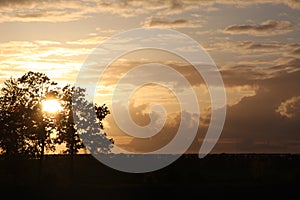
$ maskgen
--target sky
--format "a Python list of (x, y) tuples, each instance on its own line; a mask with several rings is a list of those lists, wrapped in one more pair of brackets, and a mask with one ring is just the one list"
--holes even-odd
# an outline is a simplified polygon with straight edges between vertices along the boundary
[[(152, 1), (134, 0), (105, 0), (101, 1), (91, 0), (0, 0), (0, 84), (11, 77), (17, 78), (29, 71), (41, 71), (60, 84), (75, 83), (80, 71), (96, 48), (113, 36), (137, 28), (158, 28), (175, 30), (188, 36), (199, 43), (209, 55), (222, 75), (227, 97), (225, 124), (219, 140), (211, 152), (220, 153), (242, 153), (246, 152), (263, 153), (300, 153), (300, 26), (300, 0), (256, 0), (252, 1), (232, 0), (181, 0)], [(140, 126), (146, 126), (152, 118), (154, 125), (164, 127), (155, 135), (148, 138), (137, 138), (125, 133), (116, 124), (113, 113), (107, 117), (104, 124), (106, 133), (115, 140), (115, 144), (131, 152), (149, 152), (163, 147), (173, 139), (181, 122), (186, 127), (198, 125), (197, 134), (187, 152), (198, 152), (210, 122), (211, 109), (209, 93), (204, 81), (187, 61), (169, 52), (146, 49), (126, 54), (111, 63), (104, 76), (97, 84), (95, 102), (99, 104), (106, 103), (110, 108), (112, 95), (117, 83), (125, 74), (136, 66), (151, 63), (159, 63), (170, 66), (180, 72), (188, 80), (198, 99), (201, 117), (195, 117), (195, 111), (189, 109), (182, 111), (178, 103), (177, 94), (185, 94), (187, 87), (181, 82), (177, 82), (163, 71), (155, 74), (136, 72), (130, 73), (124, 90), (136, 85), (142, 79), (163, 80), (174, 88), (173, 93), (167, 88), (152, 83), (136, 89), (127, 104), (132, 119)], [(130, 49), (133, 42), (139, 39), (134, 37), (114, 46), (122, 50)], [(165, 121), (160, 110), (148, 110), (153, 103), (163, 105), (167, 114)], [(185, 44), (181, 50), (186, 53), (193, 53), (195, 47)], [(173, 38), (176, 43), (184, 42), (180, 38)], [(122, 104), (117, 104), (117, 110), (122, 111)], [(119, 112), (118, 116), (126, 116), (126, 113)], [(186, 98), (183, 103), (189, 104), (190, 100)], [(94, 72), (89, 72), (91, 77)]]

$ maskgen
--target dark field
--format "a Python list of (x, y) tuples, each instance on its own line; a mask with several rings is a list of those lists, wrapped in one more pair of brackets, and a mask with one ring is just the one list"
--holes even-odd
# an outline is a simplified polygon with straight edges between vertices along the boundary
[[(135, 174), (120, 172), (105, 166), (89, 155), (77, 155), (74, 159), (74, 170), (73, 177), (70, 171), (69, 157), (61, 155), (46, 156), (44, 161), (41, 179), (39, 180), (38, 172), (39, 160), (28, 160), (16, 162), (8, 162), (0, 159), (1, 199), (10, 199), (17, 197), (35, 199), (130, 199), (155, 199), (165, 197), (181, 197), (185, 199), (216, 198), (255, 199), (263, 197), (268, 198), (298, 199), (300, 190), (300, 155), (283, 154), (214, 154), (209, 155), (202, 159), (198, 159), (197, 155), (185, 155), (167, 167), (151, 173)], [(8, 194), (10, 198), (1, 198)]]

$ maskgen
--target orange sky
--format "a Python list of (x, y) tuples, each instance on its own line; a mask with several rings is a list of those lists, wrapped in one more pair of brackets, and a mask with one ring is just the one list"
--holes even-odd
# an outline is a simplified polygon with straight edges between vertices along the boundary
[[(300, 152), (300, 81), (300, 28), (300, 2), (291, 0), (224, 1), (226, 0), (208, 1), (177, 0), (157, 1), (126, 0), (116, 1), (72, 0), (68, 1), (24, 0), (5, 0), (0, 2), (0, 70), (0, 83), (11, 77), (18, 77), (30, 70), (44, 72), (52, 79), (62, 84), (74, 83), (80, 69), (87, 58), (97, 46), (114, 35), (135, 28), (148, 27), (171, 28), (187, 35), (203, 46), (219, 68), (226, 88), (227, 98), (227, 113), (225, 125), (218, 143), (212, 151), (217, 152)], [(132, 151), (149, 151), (163, 146), (173, 138), (179, 123), (180, 113), (176, 99), (173, 94), (160, 86), (148, 85), (135, 93), (129, 103), (131, 115), (138, 125), (146, 125), (149, 121), (149, 105), (154, 102), (163, 104), (169, 115), (165, 126), (158, 135), (149, 139), (138, 139), (125, 134), (114, 124), (113, 115), (109, 115), (105, 122), (106, 133), (115, 139), (116, 144)], [(161, 63), (174, 67), (185, 66), (181, 72), (190, 82), (198, 97), (201, 114), (200, 126), (197, 137), (188, 152), (198, 152), (209, 121), (210, 111), (210, 98), (203, 80), (195, 74), (189, 63), (173, 55), (157, 51), (139, 51), (123, 56), (111, 65), (104, 78), (98, 85), (98, 91), (95, 101), (99, 103), (106, 103), (110, 106), (111, 95), (116, 83), (125, 71), (137, 65), (148, 63)], [(193, 47), (186, 45), (182, 51), (193, 52)], [(193, 112), (188, 112), (185, 119), (190, 122)], [(118, 44), (120, 49), (130, 47), (125, 44)], [(185, 89), (178, 84), (178, 92)], [(154, 114), (156, 120), (161, 120), (159, 115)], [(165, 78), (163, 73), (157, 78)], [(132, 78), (139, 80), (140, 75)]]

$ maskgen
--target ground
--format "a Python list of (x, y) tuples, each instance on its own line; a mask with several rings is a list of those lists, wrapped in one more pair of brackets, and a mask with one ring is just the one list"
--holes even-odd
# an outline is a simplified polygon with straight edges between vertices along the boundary
[(70, 160), (68, 156), (64, 155), (46, 156), (43, 167), (41, 179), (38, 178), (38, 173), (39, 160), (25, 160), (15, 165), (11, 164), (4, 160), (0, 160), (0, 167), (1, 191), (3, 195), (29, 197), (32, 199), (83, 199), (90, 198), (101, 199), (105, 198), (112, 199), (130, 199), (134, 198), (141, 199), (155, 199), (165, 196), (169, 198), (182, 196), (185, 198), (213, 198), (218, 197), (223, 198), (228, 197), (232, 198), (236, 197), (240, 199), (251, 199), (259, 197), (264, 197), (268, 198), (279, 197), (286, 199), (293, 197), (298, 194), (298, 190), (300, 177), (300, 155), (284, 154), (215, 154), (209, 155), (202, 159), (198, 159), (197, 155), (184, 155), (172, 164), (165, 168), (154, 172), (138, 174), (119, 172), (104, 165), (89, 155), (77, 155), (74, 159), (74, 171), (73, 176), (70, 172)]

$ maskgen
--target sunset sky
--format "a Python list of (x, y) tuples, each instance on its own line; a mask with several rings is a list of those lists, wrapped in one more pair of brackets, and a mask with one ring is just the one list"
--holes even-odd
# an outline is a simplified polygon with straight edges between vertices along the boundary
[[(11, 77), (19, 77), (30, 70), (42, 72), (61, 84), (74, 83), (80, 69), (87, 58), (97, 46), (112, 36), (134, 28), (150, 27), (170, 28), (185, 34), (198, 42), (209, 54), (221, 72), (227, 93), (227, 114), (224, 128), (220, 138), (212, 152), (238, 153), (243, 152), (277, 152), (300, 153), (300, 0), (257, 0), (253, 1), (231, 0), (203, 0), (161, 1), (125, 0), (121, 1), (113, 0), (69, 0), (0, 0), (0, 84)], [(152, 151), (165, 145), (174, 137), (181, 117), (184, 123), (193, 123), (193, 112), (180, 113), (176, 97), (165, 88), (154, 85), (147, 85), (135, 93), (129, 102), (130, 113), (138, 125), (146, 125), (150, 122), (148, 113), (150, 102), (163, 104), (168, 113), (166, 124), (159, 134), (151, 138), (139, 139), (126, 135), (115, 125), (112, 114), (108, 116), (105, 122), (105, 132), (114, 139), (117, 145), (134, 152)], [(209, 94), (200, 76), (196, 75), (186, 61), (166, 52), (145, 50), (126, 55), (112, 63), (105, 77), (100, 81), (95, 101), (99, 104), (105, 103), (110, 106), (111, 92), (122, 74), (136, 65), (154, 62), (165, 64), (179, 69), (191, 83), (199, 99), (201, 118), (198, 134), (188, 152), (198, 152), (209, 121), (210, 111)], [(184, 51), (193, 53), (193, 48), (187, 45)], [(153, 112), (155, 120), (160, 121), (162, 117)], [(178, 84), (178, 92), (185, 89)], [(125, 43), (119, 48), (128, 48)], [(158, 78), (164, 78), (162, 72)], [(135, 79), (141, 78), (137, 73)]]

